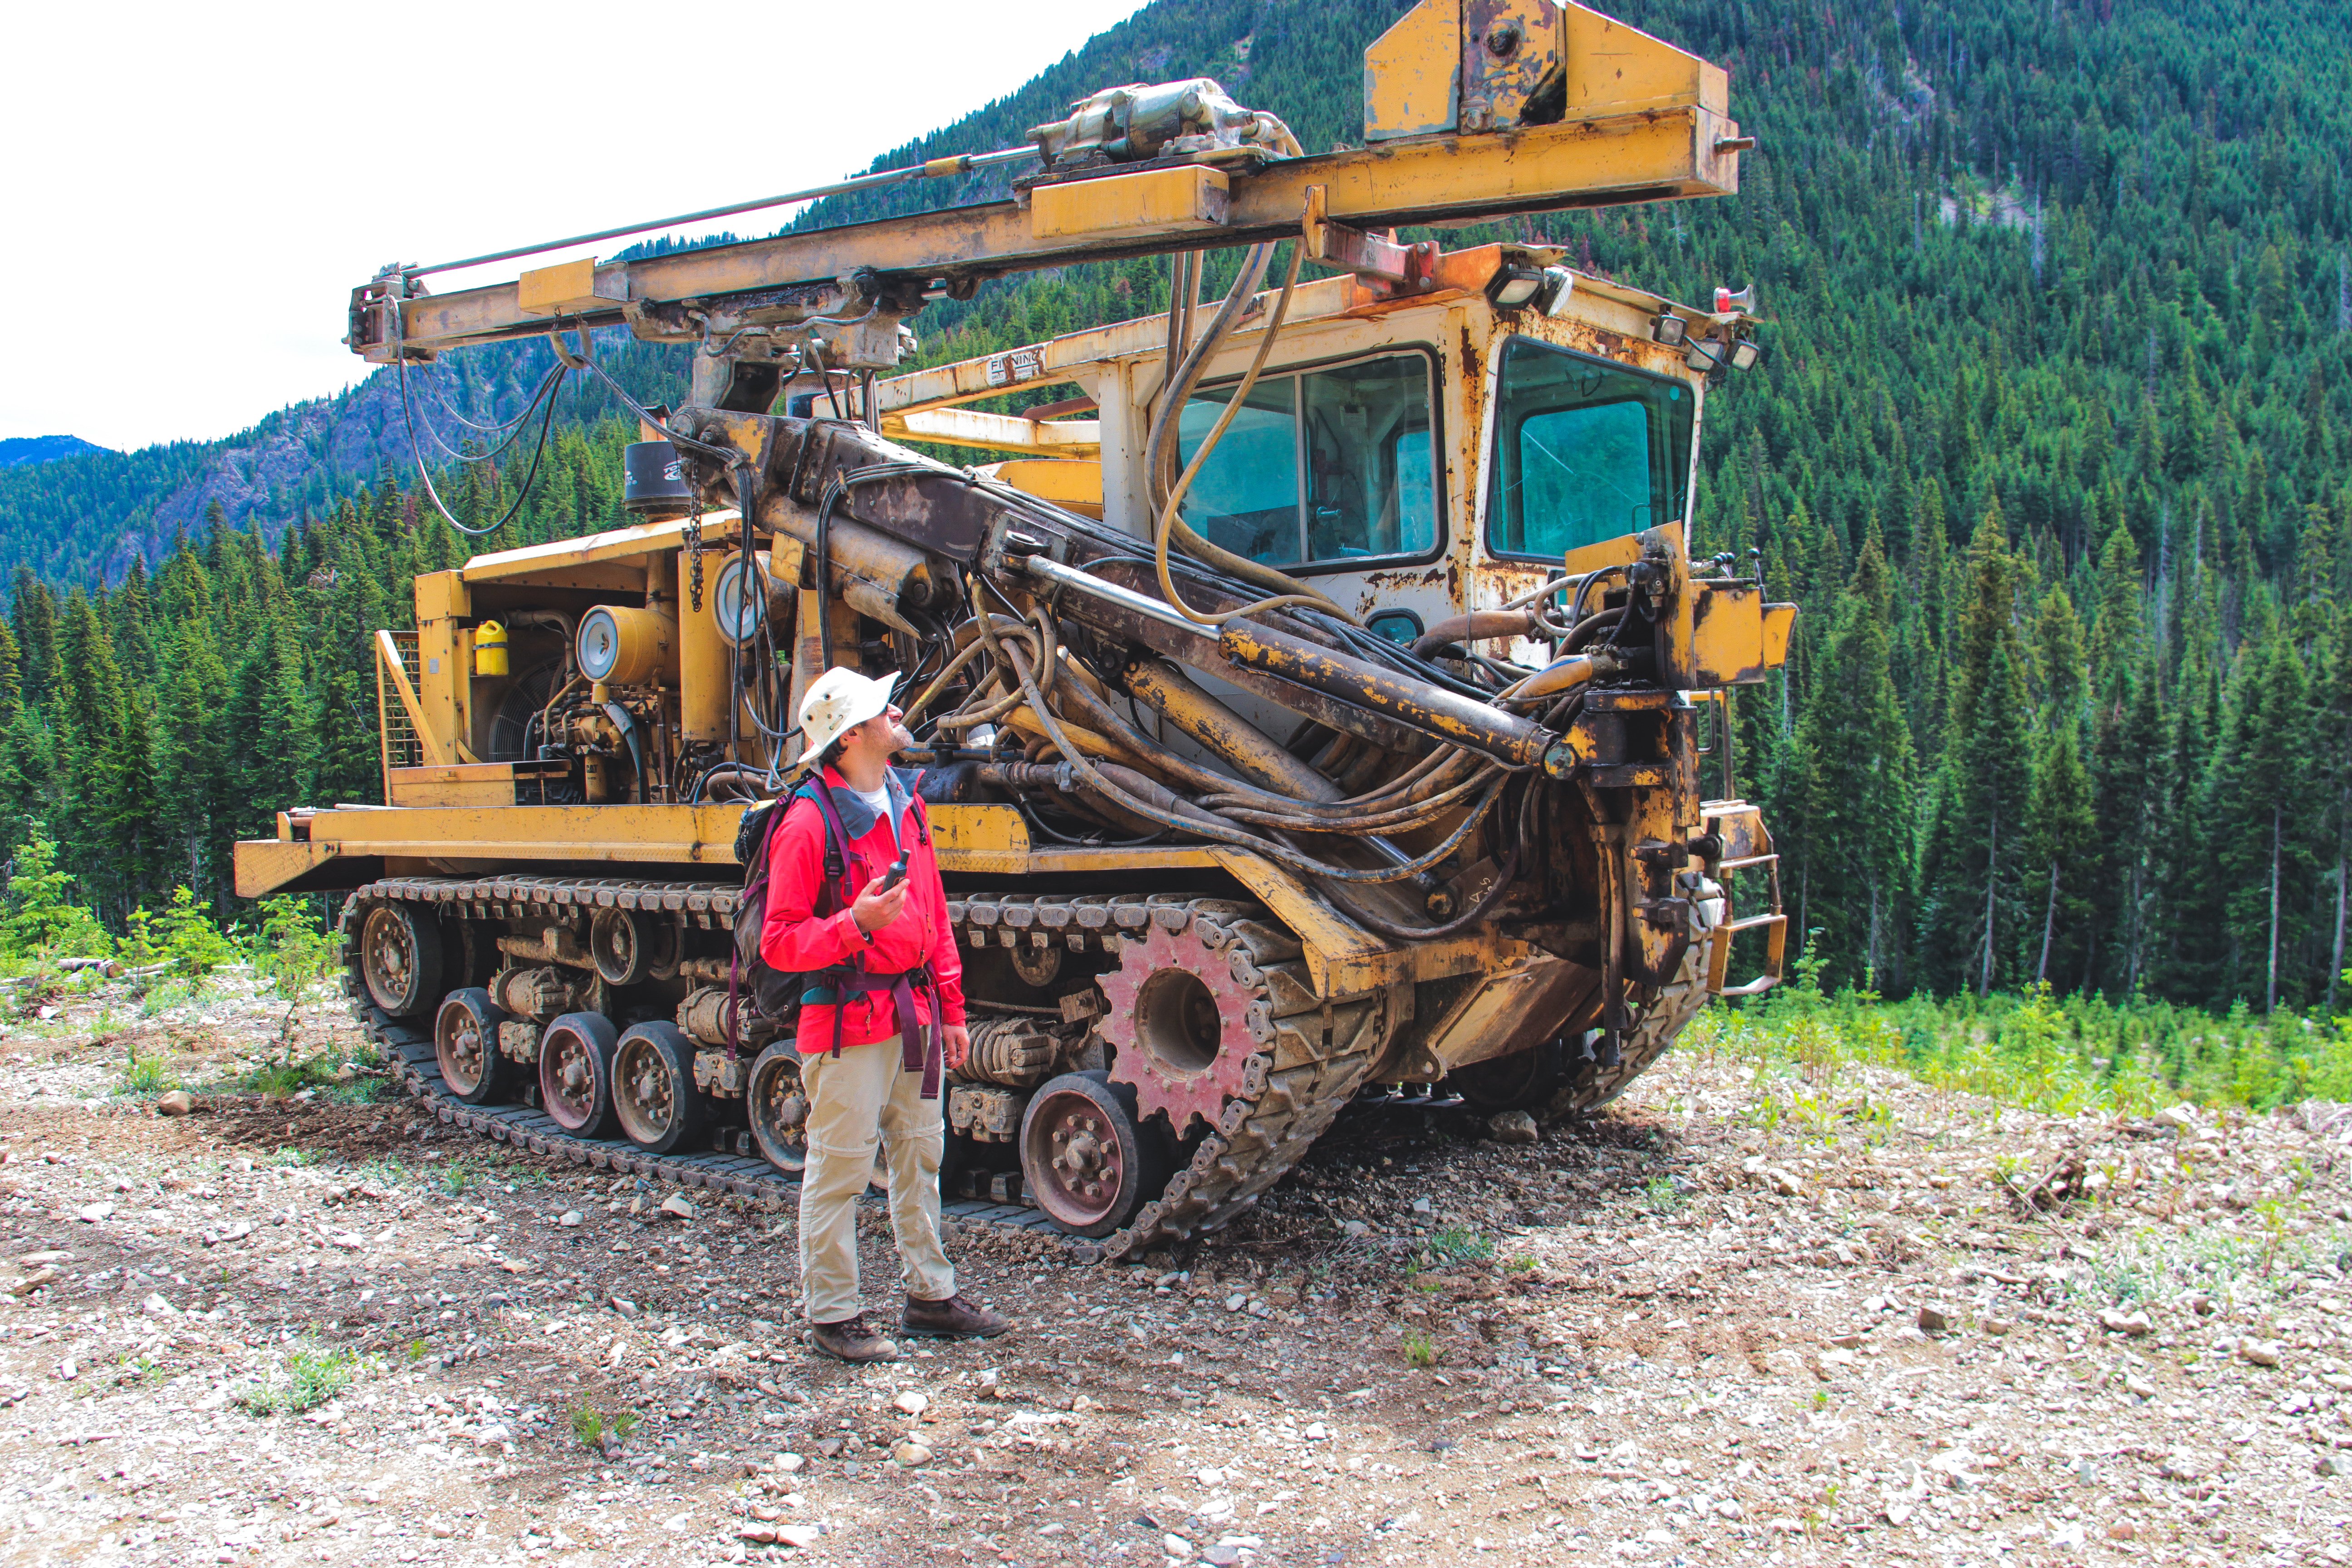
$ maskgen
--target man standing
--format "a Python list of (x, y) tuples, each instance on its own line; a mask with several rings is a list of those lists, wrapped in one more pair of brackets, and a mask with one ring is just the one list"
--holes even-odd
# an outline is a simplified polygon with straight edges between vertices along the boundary
[(865, 1319), (858, 1279), (855, 1206), (873, 1171), (877, 1136), (887, 1136), (890, 1212), (906, 1290), (903, 1331), (932, 1337), (984, 1337), (1004, 1332), (1009, 1321), (961, 1297), (940, 1241), (939, 1177), (945, 1139), (941, 1105), (943, 1070), (961, 1067), (969, 1053), (958, 952), (923, 815), (912, 800), (911, 780), (888, 763), (914, 741), (888, 700), (895, 677), (874, 679), (835, 668), (812, 685), (799, 710), (804, 744), (820, 767), (790, 799), (769, 847), (770, 889), (760, 942), (762, 959), (776, 970), (805, 976), (795, 1041), (808, 1110), (799, 1237), (804, 1312), (816, 1348), (852, 1363), (898, 1359), (898, 1346)]

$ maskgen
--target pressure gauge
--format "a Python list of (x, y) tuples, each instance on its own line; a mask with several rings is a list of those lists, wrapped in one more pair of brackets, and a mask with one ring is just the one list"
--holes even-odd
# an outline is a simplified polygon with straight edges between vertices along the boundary
[(737, 553), (730, 557), (718, 573), (712, 601), (712, 617), (721, 637), (730, 646), (740, 647), (759, 637), (767, 612), (768, 580), (756, 557)]

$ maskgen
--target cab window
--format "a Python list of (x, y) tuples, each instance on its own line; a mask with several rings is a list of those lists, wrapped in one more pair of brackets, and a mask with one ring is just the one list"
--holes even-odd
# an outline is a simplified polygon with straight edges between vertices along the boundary
[(1695, 401), (1687, 384), (1525, 338), (1513, 338), (1507, 343), (1500, 375), (1488, 524), (1488, 546), (1496, 554), (1558, 558), (1570, 550), (1683, 518)]
[[(1261, 377), (1197, 477), (1181, 507), (1186, 522), (1215, 545), (1268, 564), (1331, 566), (1358, 560), (1429, 554), (1437, 548), (1436, 434), (1432, 417), (1431, 356), (1411, 352), (1333, 366)], [(1234, 395), (1232, 385), (1202, 389), (1186, 405), (1179, 423), (1180, 465), (1189, 464)]]

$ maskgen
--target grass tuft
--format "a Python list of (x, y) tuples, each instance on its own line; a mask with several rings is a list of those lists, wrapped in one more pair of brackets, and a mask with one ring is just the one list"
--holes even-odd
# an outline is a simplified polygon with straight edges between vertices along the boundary
[(257, 1416), (301, 1414), (318, 1407), (339, 1396), (363, 1373), (371, 1369), (371, 1363), (348, 1350), (299, 1348), (289, 1352), (279, 1366), (240, 1389), (232, 1398), (238, 1406)]

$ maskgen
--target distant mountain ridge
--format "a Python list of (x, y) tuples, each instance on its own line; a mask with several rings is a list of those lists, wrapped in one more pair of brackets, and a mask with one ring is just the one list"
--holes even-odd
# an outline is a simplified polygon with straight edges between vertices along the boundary
[(43, 463), (82, 453), (109, 450), (72, 435), (50, 435), (38, 437), (0, 439), (0, 468)]

